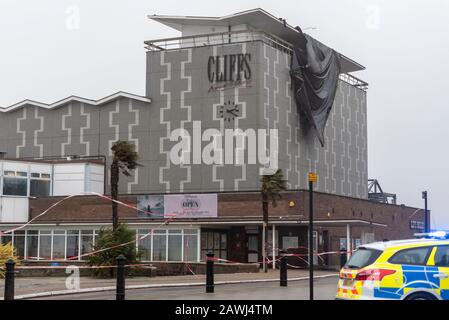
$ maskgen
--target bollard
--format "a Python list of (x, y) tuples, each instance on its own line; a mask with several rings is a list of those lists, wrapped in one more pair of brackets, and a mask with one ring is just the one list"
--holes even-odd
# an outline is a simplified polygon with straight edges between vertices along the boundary
[(5, 285), (4, 300), (14, 300), (14, 282), (15, 272), (14, 270), (15, 264), (14, 260), (10, 259), (5, 263), (6, 268), (5, 277)]
[(121, 301), (125, 300), (125, 262), (126, 258), (122, 255), (120, 255), (116, 258), (117, 262), (117, 276), (116, 295), (116, 299), (117, 301)]
[(280, 286), (282, 286), (286, 287), (287, 285), (287, 252), (283, 250), (281, 250), (280, 253), (281, 258), (280, 259)]
[(207, 257), (206, 262), (206, 293), (214, 293), (214, 254), (212, 253), (207, 253), (206, 256)]

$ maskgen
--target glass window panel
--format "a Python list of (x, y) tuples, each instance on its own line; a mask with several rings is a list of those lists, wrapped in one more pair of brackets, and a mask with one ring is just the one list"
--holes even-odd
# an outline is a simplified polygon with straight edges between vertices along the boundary
[(65, 231), (63, 230), (55, 230), (52, 232), (56, 235), (64, 235), (65, 237)]
[(51, 259), (51, 235), (42, 235), (41, 233), (40, 237), (39, 252), (39, 259), (43, 259), (47, 260)]
[(4, 177), (3, 188), (3, 195), (22, 196), (27, 196), (27, 179), (15, 178)]
[(25, 231), (15, 231), (14, 234), (14, 246), (16, 251), (16, 255), (20, 258), (23, 259), (25, 255)]
[(168, 261), (182, 261), (182, 254), (181, 256), (182, 250), (182, 236), (180, 235), (169, 235), (168, 238)]
[(227, 235), (226, 233), (222, 233), (221, 236), (221, 249), (227, 249)]
[(149, 229), (139, 229), (138, 232), (139, 235), (144, 235), (148, 234), (151, 230)]
[(198, 233), (197, 229), (184, 229), (184, 234), (193, 235), (197, 235), (197, 231)]
[(12, 235), (10, 234), (5, 235), (1, 236), (1, 244), (5, 245), (6, 244), (10, 243), (11, 242), (12, 244)]
[(53, 236), (53, 259), (64, 259), (65, 257), (65, 233), (62, 235), (60, 235), (56, 234), (56, 230)]
[(93, 230), (82, 230), (81, 233), (83, 235), (88, 235), (93, 236)]
[(182, 234), (182, 230), (168, 230), (168, 233), (171, 234)]
[(46, 180), (30, 180), (30, 196), (35, 197), (45, 197), (50, 196), (50, 181)]
[(155, 234), (153, 237), (153, 260), (156, 261), (166, 261), (166, 252), (167, 238), (165, 234), (163, 235), (159, 235)]
[(79, 244), (78, 239), (79, 241), (79, 235), (78, 231), (71, 231), (73, 230), (66, 232), (68, 233), (67, 238), (67, 249), (66, 253), (67, 259), (71, 258), (75, 258), (78, 257), (79, 253)]
[(40, 174), (38, 173), (31, 173), (31, 178), (40, 178)]
[(27, 240), (27, 258), (30, 259), (37, 259), (38, 255), (38, 238), (37, 231), (28, 231)]
[(27, 172), (16, 172), (16, 176), (21, 177), (28, 177), (28, 176)]
[(213, 235), (215, 235), (211, 232), (208, 232), (207, 239), (207, 249), (213, 249)]
[(449, 246), (438, 246), (437, 249), (437, 251), (435, 255), (435, 265), (441, 267), (449, 267)]
[(227, 257), (227, 251), (225, 250), (221, 250), (220, 253), (220, 257), (221, 259), (225, 259), (226, 261)]
[(407, 249), (397, 252), (393, 257), (389, 259), (389, 262), (395, 264), (402, 264), (421, 265), (425, 265), (427, 261), (431, 248), (432, 247), (418, 247), (420, 248)]
[(201, 255), (200, 259), (201, 261), (205, 261), (206, 259), (206, 254), (208, 253), (207, 250), (201, 250)]
[[(93, 251), (93, 235), (92, 233), (89, 235), (82, 235), (81, 238), (81, 255), (86, 254), (92, 251)], [(82, 257), (82, 259), (85, 259), (87, 257)]]
[(13, 171), (4, 171), (4, 176), (15, 176), (15, 172)]
[(203, 232), (201, 234), (201, 249), (205, 249), (203, 250), (207, 249), (207, 233)]
[(41, 173), (41, 178), (44, 179), (48, 179), (49, 180), (51, 176), (52, 175), (43, 173), (42, 175)]
[(219, 249), (220, 247), (220, 233), (216, 232), (214, 234), (214, 249)]
[(154, 232), (154, 234), (164, 234), (165, 235), (166, 234), (166, 230), (155, 229)]
[(141, 260), (144, 261), (151, 261), (151, 236), (148, 236), (138, 241), (138, 248), (140, 255)]
[(197, 261), (198, 240), (196, 235), (184, 235), (184, 261)]

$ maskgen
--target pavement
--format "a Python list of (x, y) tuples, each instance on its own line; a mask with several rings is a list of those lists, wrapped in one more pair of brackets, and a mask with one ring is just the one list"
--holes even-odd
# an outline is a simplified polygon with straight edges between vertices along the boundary
[[(15, 293), (16, 299), (23, 299), (56, 296), (79, 294), (92, 294), (92, 292), (110, 292), (104, 296), (114, 295), (116, 279), (101, 279), (89, 277), (79, 277), (79, 287), (73, 289), (73, 278), (67, 277), (35, 277), (25, 278), (17, 277), (15, 280)], [(127, 289), (138, 290), (142, 290), (154, 288), (166, 288), (178, 291), (175, 287), (187, 287), (191, 288), (196, 287), (195, 290), (202, 290), (205, 284), (205, 275), (187, 275), (183, 276), (143, 277), (127, 278), (126, 282)], [(279, 270), (270, 270), (266, 273), (262, 272), (252, 273), (215, 274), (215, 284), (224, 286), (235, 285), (245, 283), (265, 285), (270, 282), (279, 286)], [(292, 284), (296, 281), (307, 283), (309, 282), (303, 280), (308, 279), (308, 270), (294, 270), (288, 270), (288, 277)], [(315, 271), (315, 275), (316, 279), (331, 277), (334, 289), (332, 295), (335, 294), (336, 279), (337, 273), (332, 271)], [(0, 279), (0, 299), (3, 299), (4, 289), (4, 280)], [(67, 280), (69, 286), (65, 285)]]
[[(264, 282), (217, 285), (215, 287), (214, 293), (205, 293), (205, 286), (168, 287), (126, 290), (126, 300), (259, 300), (309, 300), (309, 281), (290, 281), (287, 287), (280, 287), (279, 282)], [(337, 275), (324, 278), (318, 278), (314, 280), (314, 300), (334, 300), (337, 289)], [(115, 291), (99, 292), (36, 298), (32, 300), (115, 300)]]

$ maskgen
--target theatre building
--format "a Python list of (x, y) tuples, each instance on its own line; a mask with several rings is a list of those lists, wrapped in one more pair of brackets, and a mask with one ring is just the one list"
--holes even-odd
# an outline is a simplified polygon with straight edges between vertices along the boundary
[[(82, 259), (82, 255), (91, 251), (99, 230), (111, 226), (111, 202), (101, 195), (110, 193), (109, 170), (112, 154), (111, 147), (118, 139), (134, 143), (139, 154), (139, 166), (130, 177), (120, 177), (120, 220), (136, 230), (137, 246), (145, 261), (201, 262), (208, 251), (223, 259), (240, 262), (261, 262), (262, 229), (261, 175), (277, 168), (282, 169), (288, 188), (276, 207), (269, 207), (268, 237), (270, 256), (277, 256), (280, 248), (299, 253), (306, 253), (308, 226), (308, 172), (317, 172), (314, 197), (314, 246), (317, 253), (350, 250), (361, 244), (377, 240), (409, 238), (423, 227), (423, 210), (402, 205), (374, 202), (368, 199), (367, 144), (367, 84), (353, 74), (365, 68), (341, 53), (324, 45), (286, 22), (260, 9), (256, 9), (222, 17), (148, 16), (153, 20), (181, 32), (180, 37), (146, 41), (146, 91), (144, 96), (120, 92), (96, 101), (74, 96), (49, 104), (28, 100), (0, 109), (0, 231), (17, 230), (1, 234), (2, 243), (12, 241), (21, 257), (30, 260)], [(315, 264), (333, 267), (339, 264), (338, 254), (316, 256)], [(308, 80), (326, 79), (319, 87), (307, 86)], [(305, 266), (303, 259), (291, 257), (291, 265)], [(310, 89), (321, 99), (310, 99)], [(150, 237), (138, 239), (152, 230)]]

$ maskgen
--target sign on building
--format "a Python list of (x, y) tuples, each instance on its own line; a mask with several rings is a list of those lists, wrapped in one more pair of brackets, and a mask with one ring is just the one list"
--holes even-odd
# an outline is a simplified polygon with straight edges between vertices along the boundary
[(217, 194), (182, 194), (178, 195), (146, 195), (137, 197), (138, 217), (141, 218), (152, 218), (156, 219), (167, 218), (216, 218), (218, 213), (217, 206)]
[(422, 221), (414, 220), (410, 220), (410, 229), (415, 230), (423, 230), (425, 229), (424, 222)]
[(183, 194), (181, 195), (165, 195), (164, 198), (165, 209), (164, 216), (166, 218), (213, 218), (217, 217), (217, 194)]

